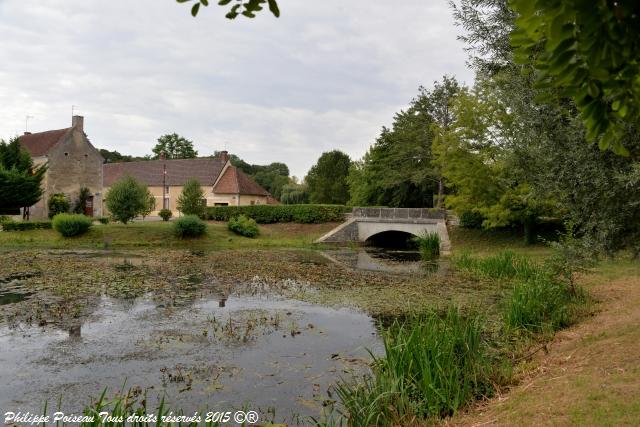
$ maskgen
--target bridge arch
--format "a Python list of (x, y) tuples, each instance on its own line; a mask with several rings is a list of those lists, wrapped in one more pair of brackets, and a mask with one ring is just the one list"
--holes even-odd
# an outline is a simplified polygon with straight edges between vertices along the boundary
[(387, 230), (372, 234), (363, 241), (365, 245), (390, 248), (406, 248), (414, 246), (412, 239), (418, 235), (410, 232), (392, 229), (387, 229)]

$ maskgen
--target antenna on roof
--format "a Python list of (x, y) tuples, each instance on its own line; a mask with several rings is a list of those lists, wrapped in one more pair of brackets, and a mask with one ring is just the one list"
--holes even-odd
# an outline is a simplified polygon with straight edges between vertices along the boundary
[(28, 131), (28, 120), (32, 118), (34, 118), (34, 116), (28, 115), (26, 115), (25, 118), (25, 133), (29, 132)]

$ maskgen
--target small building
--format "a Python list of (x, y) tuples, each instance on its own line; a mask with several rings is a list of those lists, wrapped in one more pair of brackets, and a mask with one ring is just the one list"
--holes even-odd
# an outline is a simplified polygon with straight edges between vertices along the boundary
[(102, 176), (104, 159), (96, 148), (92, 145), (84, 131), (84, 120), (82, 116), (73, 116), (71, 127), (63, 129), (34, 133), (25, 132), (19, 139), (20, 146), (30, 154), (34, 162), (34, 166), (47, 165), (47, 171), (43, 180), (44, 192), (42, 199), (28, 210), (31, 218), (46, 218), (48, 214), (47, 201), (52, 194), (61, 193), (66, 195), (72, 205), (77, 198), (81, 188), (86, 186), (92, 194), (85, 204), (85, 214), (89, 216), (102, 216)]
[(108, 194), (108, 189), (117, 181), (125, 177), (129, 176), (145, 184), (156, 199), (156, 209), (150, 215), (157, 215), (160, 209), (165, 208), (176, 212), (178, 200), (184, 185), (189, 179), (193, 178), (199, 181), (205, 193), (203, 203), (207, 206), (233, 206), (263, 204), (267, 204), (271, 194), (231, 163), (228, 153), (224, 151), (216, 158), (177, 159), (169, 160), (152, 160), (132, 162), (110, 163), (104, 165), (104, 178), (103, 183), (104, 193)]

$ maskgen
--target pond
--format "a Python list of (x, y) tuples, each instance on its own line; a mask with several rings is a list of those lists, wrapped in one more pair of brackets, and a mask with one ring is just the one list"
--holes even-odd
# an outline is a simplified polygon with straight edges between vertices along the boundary
[[(91, 397), (97, 398), (106, 386), (111, 391), (132, 387), (147, 394), (147, 408), (153, 408), (164, 397), (170, 408), (181, 408), (186, 414), (197, 410), (242, 408), (245, 403), (262, 414), (262, 421), (271, 417), (280, 422), (304, 424), (307, 416), (316, 415), (336, 397), (328, 392), (337, 379), (368, 371), (369, 358), (366, 348), (378, 354), (382, 351), (375, 323), (371, 317), (357, 310), (331, 308), (268, 295), (225, 294), (214, 287), (199, 284), (198, 293), (170, 305), (151, 292), (132, 300), (96, 295), (90, 315), (66, 324), (64, 328), (19, 322), (0, 325), (0, 406), (4, 410), (40, 413), (45, 401), (57, 409), (59, 400), (62, 411), (78, 413)], [(19, 305), (19, 297), (12, 302)]]

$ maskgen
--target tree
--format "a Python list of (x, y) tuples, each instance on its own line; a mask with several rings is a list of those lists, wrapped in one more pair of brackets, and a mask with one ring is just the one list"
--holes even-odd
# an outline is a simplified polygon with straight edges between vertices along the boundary
[(196, 158), (198, 154), (194, 149), (193, 142), (175, 133), (161, 136), (158, 140), (158, 142), (152, 150), (154, 154), (154, 159), (158, 159), (164, 153), (166, 159), (181, 159)]
[(309, 196), (307, 186), (303, 184), (298, 184), (293, 182), (283, 186), (281, 190), (280, 201), (284, 204), (304, 204), (309, 203)]
[[(222, 6), (227, 6), (233, 2), (233, 4), (226, 15), (225, 15), (227, 19), (234, 19), (240, 15), (249, 18), (254, 18), (256, 13), (261, 11), (264, 5), (267, 5), (272, 14), (276, 17), (280, 16), (279, 8), (276, 0), (221, 0), (217, 3)], [(206, 7), (210, 4), (208, 0), (195, 0), (195, 3), (191, 5), (191, 13), (193, 17), (196, 17), (201, 7)], [(193, 0), (175, 0), (179, 3), (189, 3)]]
[(177, 206), (179, 211), (186, 215), (196, 215), (202, 217), (205, 209), (205, 203), (203, 203), (204, 197), (204, 193), (199, 182), (195, 179), (189, 179), (185, 184), (177, 202)]
[(113, 184), (107, 193), (105, 199), (107, 208), (115, 220), (119, 221), (126, 224), (137, 216), (145, 212), (148, 207), (148, 190), (146, 186), (135, 179), (131, 177), (125, 177)]
[(532, 64), (539, 72), (536, 77), (538, 87), (552, 87), (558, 89), (561, 95), (572, 98), (585, 125), (587, 141), (599, 140), (600, 149), (610, 148), (618, 154), (629, 155), (629, 148), (622, 144), (626, 123), (640, 120), (640, 85), (636, 77), (640, 74), (640, 2), (632, 0), (586, 2), (577, 0), (571, 0), (560, 2), (552, 0), (512, 0), (510, 4), (518, 15), (515, 21), (516, 29), (510, 38), (515, 49), (514, 59), (521, 64)]
[(141, 213), (143, 220), (153, 211), (155, 210), (156, 206), (156, 199), (154, 195), (147, 189), (146, 202), (144, 210)]
[(317, 162), (310, 170), (306, 178), (311, 203), (338, 204), (345, 204), (349, 199), (349, 190), (347, 180), (351, 161), (348, 155), (338, 150), (330, 151), (322, 154)]
[(75, 203), (74, 202), (73, 213), (84, 214), (86, 205), (87, 202), (92, 195), (90, 190), (86, 187), (81, 187), (79, 191), (78, 197)]
[(0, 213), (15, 214), (20, 208), (24, 208), (24, 216), (28, 219), (28, 208), (38, 202), (41, 198), (43, 193), (42, 182), (47, 169), (45, 166), (34, 167), (30, 155), (25, 151), (20, 148), (18, 137), (12, 139), (8, 144), (0, 139)]

